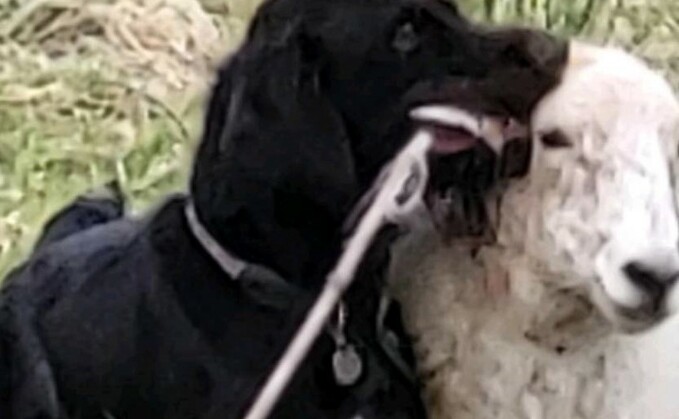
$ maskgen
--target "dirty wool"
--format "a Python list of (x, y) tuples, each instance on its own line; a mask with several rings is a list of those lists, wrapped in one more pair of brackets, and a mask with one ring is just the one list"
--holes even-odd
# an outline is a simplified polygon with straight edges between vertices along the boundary
[[(532, 158), (528, 177), (510, 183), (500, 205), (496, 243), (479, 249), (465, 243), (439, 244), (432, 231), (421, 231), (400, 245), (392, 270), (394, 289), (404, 304), (406, 323), (416, 343), (419, 373), (425, 385), (425, 400), (432, 418), (564, 419), (675, 418), (679, 409), (679, 357), (679, 321), (676, 315), (679, 297), (674, 285), (679, 267), (675, 180), (679, 128), (679, 106), (669, 84), (645, 64), (621, 50), (573, 43), (561, 84), (539, 103), (532, 116)], [(645, 270), (647, 276), (635, 275), (630, 266)]]

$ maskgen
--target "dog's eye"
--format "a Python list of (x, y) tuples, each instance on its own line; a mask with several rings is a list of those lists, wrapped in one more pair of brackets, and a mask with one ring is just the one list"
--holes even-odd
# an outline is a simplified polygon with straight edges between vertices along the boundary
[(411, 53), (419, 47), (420, 43), (420, 39), (414, 24), (411, 22), (403, 22), (396, 30), (392, 43), (392, 47), (397, 51), (404, 54)]
[(547, 148), (557, 149), (558, 148), (568, 148), (573, 146), (571, 142), (564, 133), (558, 130), (554, 130), (546, 133), (539, 134), (539, 137), (542, 144)]

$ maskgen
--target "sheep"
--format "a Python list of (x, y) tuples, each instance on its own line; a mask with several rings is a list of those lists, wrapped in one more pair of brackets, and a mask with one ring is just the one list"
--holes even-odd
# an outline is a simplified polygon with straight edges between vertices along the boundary
[(403, 305), (405, 320), (415, 342), (419, 374), (424, 382), (426, 402), (432, 418), (562, 419), (679, 418), (679, 315), (679, 286), (674, 285), (679, 275), (679, 228), (675, 185), (678, 173), (679, 105), (668, 82), (644, 63), (623, 50), (572, 41), (570, 46), (568, 63), (559, 85), (539, 102), (531, 116), (531, 155), (529, 176), (510, 182), (500, 203), (496, 242), (479, 248), (460, 242), (444, 246), (432, 239), (433, 231), (423, 231), (401, 244), (391, 268), (393, 290)]

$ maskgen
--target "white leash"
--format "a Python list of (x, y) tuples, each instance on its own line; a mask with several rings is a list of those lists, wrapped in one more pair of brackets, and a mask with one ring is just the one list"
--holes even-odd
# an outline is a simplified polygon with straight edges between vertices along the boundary
[(375, 195), (373, 202), (361, 218), (353, 234), (348, 240), (344, 251), (336, 266), (327, 277), (326, 283), (319, 297), (306, 318), (247, 414), (244, 419), (264, 419), (268, 417), (282, 393), (327, 322), (336, 305), (354, 278), (358, 266), (379, 230), (387, 223), (404, 224), (415, 214), (422, 211), (424, 206), (423, 198), (429, 174), (427, 154), (433, 144), (433, 138), (429, 132), (422, 130), (416, 134), (379, 177), (375, 186), (370, 193)]

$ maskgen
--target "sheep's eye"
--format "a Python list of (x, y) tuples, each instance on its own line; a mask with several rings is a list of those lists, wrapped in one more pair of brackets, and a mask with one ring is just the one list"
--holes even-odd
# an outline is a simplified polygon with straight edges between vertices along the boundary
[(398, 27), (392, 41), (392, 47), (397, 51), (404, 54), (411, 53), (419, 47), (420, 43), (420, 38), (416, 30), (415, 25), (411, 22), (405, 22)]
[(550, 132), (544, 133), (539, 135), (540, 140), (546, 148), (565, 148), (572, 147), (572, 144), (565, 134), (558, 130), (555, 130)]

